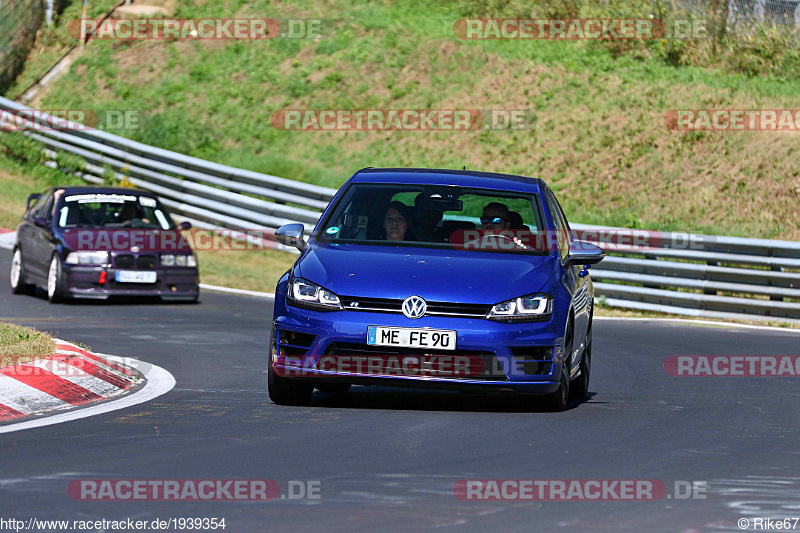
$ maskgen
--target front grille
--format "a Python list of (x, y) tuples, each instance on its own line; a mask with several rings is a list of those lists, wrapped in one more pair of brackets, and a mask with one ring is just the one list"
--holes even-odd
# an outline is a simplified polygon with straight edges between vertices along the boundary
[[(472, 304), (437, 302), (427, 302), (426, 316), (445, 316), (467, 318), (484, 318), (491, 306), (483, 304)], [(395, 313), (401, 314), (403, 300), (359, 297), (342, 296), (341, 300), (345, 309), (351, 311)]]
[(115, 258), (115, 266), (119, 268), (129, 268), (133, 267), (134, 263), (134, 256), (129, 254), (125, 254), (121, 255), (117, 255)]
[(157, 260), (156, 256), (152, 255), (141, 255), (136, 258), (136, 264), (137, 268), (142, 269), (151, 269), (155, 268), (157, 264)]
[(492, 352), (472, 350), (458, 350), (454, 351), (408, 348), (377, 346), (355, 343), (334, 342), (329, 345), (325, 351), (324, 355), (368, 356), (414, 356), (418, 357), (435, 356), (466, 356), (473, 360), (480, 359), (482, 365), (478, 373), (463, 376), (459, 375), (448, 376), (448, 378), (457, 379), (483, 380), (492, 381), (508, 381), (507, 376), (500, 363)]
[(516, 363), (516, 369), (524, 375), (548, 375), (552, 373), (553, 357), (553, 346), (527, 346), (523, 347), (510, 347), (511, 351)]

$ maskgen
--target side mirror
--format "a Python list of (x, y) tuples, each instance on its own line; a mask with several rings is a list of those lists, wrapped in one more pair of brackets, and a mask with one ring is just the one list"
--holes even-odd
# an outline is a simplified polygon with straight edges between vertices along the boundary
[(46, 219), (42, 217), (37, 217), (39, 218), (34, 219), (34, 224), (39, 227), (47, 229), (49, 225)]
[(191, 223), (187, 221), (186, 221), (179, 223), (179, 229), (182, 230), (190, 230), (192, 227)]
[(571, 266), (576, 264), (587, 265), (595, 264), (601, 261), (605, 255), (604, 251), (599, 247), (593, 244), (583, 241), (574, 241), (570, 246), (568, 254), (564, 262), (564, 266)]
[(30, 208), (31, 204), (41, 196), (41, 194), (37, 193), (33, 193), (35, 194), (30, 194), (27, 199), (26, 208), (27, 212)]
[(299, 223), (285, 225), (278, 229), (275, 233), (276, 240), (283, 245), (295, 247), (302, 252), (306, 249), (307, 245), (303, 239), (304, 225)]

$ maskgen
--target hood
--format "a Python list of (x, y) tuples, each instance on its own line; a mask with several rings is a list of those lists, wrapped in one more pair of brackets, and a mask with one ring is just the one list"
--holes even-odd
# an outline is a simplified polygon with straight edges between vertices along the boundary
[(295, 275), (316, 283), (341, 296), (400, 299), (416, 294), (429, 301), (483, 304), (493, 304), (512, 298), (540, 291), (555, 274), (555, 261), (553, 255), (548, 256), (460, 251), (437, 249), (352, 245), (337, 245), (313, 243), (295, 269)]

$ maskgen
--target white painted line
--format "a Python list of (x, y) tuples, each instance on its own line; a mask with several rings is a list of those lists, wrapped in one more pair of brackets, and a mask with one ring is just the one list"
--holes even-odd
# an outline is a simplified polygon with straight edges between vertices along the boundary
[(61, 423), (101, 414), (144, 403), (160, 396), (168, 392), (174, 387), (176, 382), (173, 376), (166, 369), (138, 360), (139, 365), (131, 364), (132, 359), (97, 353), (99, 355), (117, 363), (125, 363), (138, 369), (144, 374), (148, 381), (142, 389), (113, 401), (43, 418), (35, 420), (25, 421), (5, 426), (0, 426), (0, 434), (13, 432)]
[(16, 241), (16, 231), (2, 232), (2, 228), (0, 228), (0, 248), (8, 249), (12, 249)]
[(635, 321), (654, 321), (667, 322), (686, 323), (702, 325), (712, 325), (733, 328), (756, 329), (768, 331), (775, 331), (793, 333), (800, 333), (800, 329), (794, 328), (785, 328), (770, 326), (764, 326), (724, 322), (704, 320), (669, 318), (625, 317), (617, 317), (593, 316), (593, 320), (612, 320)]
[(204, 284), (202, 283), (198, 286), (202, 289), (220, 292), (239, 294), (263, 298), (274, 300), (275, 294), (273, 293), (259, 292), (214, 285)]

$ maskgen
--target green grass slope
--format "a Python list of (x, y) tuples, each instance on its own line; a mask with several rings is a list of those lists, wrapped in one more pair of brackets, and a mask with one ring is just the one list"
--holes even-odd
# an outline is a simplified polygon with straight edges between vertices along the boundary
[[(443, 2), (320, 0), (292, 3), (263, 0), (179, 1), (166, 3), (177, 17), (259, 17), (323, 19), (324, 35), (321, 39), (278, 39), (267, 41), (93, 41), (71, 68), (44, 93), (39, 108), (137, 109), (147, 114), (144, 130), (116, 132), (143, 142), (223, 163), (336, 188), (356, 170), (366, 166), (417, 166), (476, 169), (544, 177), (559, 194), (571, 220), (667, 230), (680, 230), (800, 240), (800, 132), (675, 132), (666, 128), (664, 118), (668, 110), (694, 108), (795, 108), (800, 82), (793, 73), (793, 52), (784, 50), (777, 60), (745, 40), (711, 57), (701, 45), (692, 49), (674, 41), (639, 43), (627, 49), (590, 42), (514, 41), (464, 41), (454, 37), (453, 22), (464, 16), (526, 13), (523, 3), (495, 1), (487, 9), (472, 1)], [(305, 132), (276, 130), (269, 121), (272, 113), (285, 108), (342, 109), (525, 109), (536, 118), (532, 129), (496, 131), (404, 131)]]

